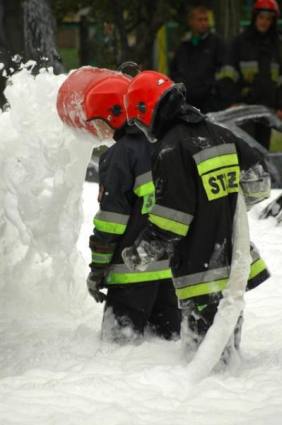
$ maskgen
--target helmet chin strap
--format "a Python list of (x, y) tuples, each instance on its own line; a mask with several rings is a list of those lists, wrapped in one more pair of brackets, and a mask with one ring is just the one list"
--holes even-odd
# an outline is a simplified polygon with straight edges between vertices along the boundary
[(158, 140), (151, 134), (150, 133), (149, 129), (144, 125), (138, 121), (137, 120), (133, 122), (136, 126), (138, 128), (143, 132), (150, 143), (156, 143)]

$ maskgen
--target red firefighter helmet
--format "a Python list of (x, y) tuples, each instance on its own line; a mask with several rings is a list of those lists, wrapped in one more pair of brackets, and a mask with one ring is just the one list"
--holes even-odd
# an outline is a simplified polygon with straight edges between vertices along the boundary
[(58, 91), (57, 102), (57, 110), (61, 120), (71, 127), (78, 128), (84, 128), (95, 136), (97, 136), (97, 129), (92, 119), (99, 118), (105, 121), (114, 129), (121, 127), (126, 122), (126, 115), (123, 103), (123, 97), (131, 80), (128, 76), (126, 76), (119, 72), (101, 68), (87, 66), (80, 68), (69, 74)]
[(94, 84), (91, 89), (87, 94), (85, 100), (85, 106), (86, 120), (88, 121), (100, 119), (104, 121), (113, 129), (119, 129), (126, 123), (126, 113), (124, 105), (124, 95), (126, 94), (131, 78), (121, 73), (115, 73), (116, 75), (108, 76)]
[(277, 0), (257, 0), (254, 5), (254, 11), (266, 10), (269, 11), (273, 12), (277, 18), (280, 16), (280, 10), (277, 2), (275, 1)]
[(175, 83), (167, 76), (158, 72), (152, 71), (143, 71), (133, 78), (129, 86), (125, 97), (125, 101), (127, 112), (127, 117), (129, 122), (138, 122), (148, 128), (152, 127), (153, 117), (161, 98), (174, 87)]

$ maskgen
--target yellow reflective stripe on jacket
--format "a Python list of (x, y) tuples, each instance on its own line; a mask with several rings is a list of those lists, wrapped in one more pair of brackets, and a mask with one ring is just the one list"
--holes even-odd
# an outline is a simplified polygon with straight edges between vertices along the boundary
[(157, 262), (156, 262), (149, 265), (147, 270), (143, 272), (130, 272), (127, 267), (123, 264), (112, 265), (110, 269), (109, 273), (106, 279), (107, 284), (111, 285), (118, 284), (127, 284), (145, 282), (166, 279), (170, 279), (172, 276), (171, 271), (168, 264), (168, 260), (162, 260)]
[(157, 204), (156, 204), (151, 211), (149, 215), (149, 221), (151, 222), (160, 228), (164, 230), (172, 232), (179, 235), (184, 236), (188, 233), (189, 227), (193, 219), (193, 215), (178, 210)]
[(240, 173), (239, 164), (236, 148), (234, 144), (225, 144), (223, 145), (215, 146), (204, 150), (192, 156), (193, 157), (197, 165), (198, 172), (202, 179), (203, 185), (208, 198), (211, 201), (228, 195), (229, 193), (238, 192), (239, 188)]
[(217, 156), (213, 158), (211, 158), (197, 165), (198, 171), (201, 176), (204, 174), (214, 170), (218, 168), (225, 168), (223, 167), (238, 165), (239, 163), (237, 154), (233, 153), (235, 154), (229, 154)]
[(125, 232), (129, 218), (129, 215), (121, 214), (108, 211), (104, 211), (100, 210), (95, 216), (93, 222), (94, 225), (97, 230), (108, 233), (118, 234), (122, 235)]
[(158, 227), (164, 230), (169, 231), (178, 235), (182, 236), (186, 236), (188, 232), (189, 228), (189, 226), (175, 221), (170, 219), (158, 216), (151, 213), (149, 215), (149, 221), (154, 224)]
[(230, 193), (236, 193), (239, 189), (240, 171), (238, 166), (234, 167), (230, 167), (214, 171), (204, 175), (202, 177), (203, 184), (208, 198), (211, 201), (226, 196)]
[(146, 195), (155, 191), (155, 187), (153, 182), (152, 181), (141, 185), (134, 189), (134, 193), (139, 197), (143, 197)]
[(258, 72), (259, 67), (258, 66), (258, 62), (256, 61), (241, 61), (239, 64), (244, 80), (248, 82), (252, 82), (254, 78), (254, 77)]
[[(215, 293), (222, 292), (227, 286), (229, 278), (226, 274), (229, 273), (229, 268), (223, 267), (222, 268), (206, 271), (208, 272), (198, 273), (181, 277), (174, 278), (173, 281), (176, 289), (176, 293), (179, 299), (182, 300), (191, 298), (199, 296), (208, 295)], [(248, 281), (254, 278), (266, 269), (266, 265), (264, 261), (260, 258), (252, 262), (250, 266), (250, 272), (249, 276)], [(214, 277), (218, 277), (218, 279), (214, 279), (207, 281), (208, 278), (212, 278)], [(202, 281), (197, 279), (202, 277)]]
[(92, 254), (92, 262), (100, 264), (109, 264), (111, 261), (113, 254), (114, 253), (100, 253), (93, 251)]
[(153, 214), (161, 217), (170, 219), (177, 222), (188, 225), (190, 225), (193, 219), (193, 217), (191, 214), (171, 208), (159, 204), (155, 204), (151, 212)]
[[(202, 164), (207, 164), (209, 160), (211, 160), (215, 158), (233, 154), (237, 154), (237, 152), (236, 147), (234, 143), (225, 143), (227, 144), (223, 144), (207, 148), (204, 149), (194, 154), (193, 157), (198, 167)], [(204, 169), (203, 168), (203, 172), (209, 171)]]
[(155, 192), (152, 192), (144, 196), (143, 199), (143, 204), (141, 212), (143, 214), (148, 214), (152, 209), (155, 203)]
[(223, 291), (226, 287), (228, 280), (229, 279), (221, 279), (219, 280), (206, 283), (201, 283), (191, 286), (183, 287), (185, 288), (176, 289), (176, 293), (177, 297), (181, 300), (187, 299), (199, 296), (206, 295)]
[(154, 205), (155, 201), (155, 188), (154, 184), (152, 180), (152, 175), (151, 171), (149, 171), (137, 177), (135, 181), (134, 189), (133, 189), (135, 194), (139, 197), (144, 197), (142, 209), (141, 211), (143, 215), (149, 213)]
[(155, 187), (153, 182), (152, 175), (151, 171), (149, 171), (145, 173), (136, 177), (134, 188), (134, 192), (138, 197), (142, 197), (151, 193), (155, 191)]
[(222, 290), (226, 288), (230, 272), (230, 267), (218, 267), (220, 268), (210, 269), (204, 271), (183, 276), (173, 278), (173, 282), (176, 289), (176, 293), (179, 299), (182, 300), (204, 295), (221, 292)]
[(251, 265), (251, 271), (249, 277), (249, 279), (252, 279), (262, 272), (263, 271), (267, 269), (266, 264), (263, 259), (259, 258), (258, 260), (254, 261)]
[(229, 78), (235, 82), (237, 82), (239, 78), (239, 75), (237, 71), (233, 66), (229, 65), (225, 65), (217, 72), (215, 76), (216, 80), (220, 80), (225, 78)]
[(100, 220), (94, 219), (94, 224), (96, 229), (103, 232), (108, 233), (118, 234), (120, 235), (124, 234), (126, 229), (126, 225), (119, 224), (115, 223), (108, 222), (104, 222)]
[(279, 79), (280, 67), (278, 63), (272, 62), (271, 65), (270, 70), (271, 68), (271, 77), (272, 81), (277, 82), (278, 82)]

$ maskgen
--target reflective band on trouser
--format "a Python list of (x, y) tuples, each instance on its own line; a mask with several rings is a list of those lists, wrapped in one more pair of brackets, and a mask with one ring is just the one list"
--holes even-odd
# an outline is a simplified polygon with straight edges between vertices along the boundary
[(241, 61), (240, 64), (241, 71), (243, 76), (244, 80), (248, 82), (252, 82), (254, 78), (254, 77), (258, 72), (258, 62), (256, 61)]
[(188, 234), (189, 226), (193, 220), (193, 216), (187, 213), (177, 210), (156, 204), (149, 215), (149, 221), (151, 222), (160, 228), (164, 230), (169, 231), (181, 236), (186, 236), (187, 232)]
[(108, 233), (118, 234), (122, 235), (125, 232), (127, 224), (129, 219), (129, 215), (127, 215), (106, 211), (104, 211), (100, 210), (95, 216), (93, 222), (94, 225), (97, 230)]
[(220, 80), (225, 78), (229, 78), (233, 80), (235, 82), (237, 82), (239, 78), (239, 75), (237, 71), (233, 66), (227, 65), (225, 66), (224, 66), (217, 72), (215, 76), (216, 80)]
[(138, 197), (142, 197), (151, 193), (155, 191), (155, 187), (153, 182), (152, 179), (152, 174), (150, 171), (141, 175), (136, 178), (134, 188), (134, 192)]
[(277, 82), (278, 82), (280, 70), (279, 64), (274, 62), (272, 62), (271, 65), (271, 77), (272, 81)]
[(221, 292), (225, 289), (228, 281), (229, 271), (230, 269), (227, 267), (221, 267), (223, 268), (214, 269), (185, 276), (173, 278), (173, 282), (176, 289), (176, 293), (178, 298), (182, 300), (204, 295)]
[(240, 171), (239, 166), (238, 157), (236, 152), (236, 148), (234, 144), (225, 144), (206, 149), (194, 155), (193, 157), (196, 162), (198, 171), (202, 179), (207, 196), (210, 201), (226, 196), (230, 193), (234, 192), (238, 192), (239, 188)]
[(122, 284), (127, 284), (145, 282), (153, 281), (158, 280), (168, 279), (172, 277), (171, 271), (168, 264), (168, 260), (164, 260), (162, 261), (156, 262), (149, 265), (146, 271), (138, 272), (130, 272), (124, 264), (112, 265), (109, 273), (106, 279), (106, 283), (109, 285)]
[(113, 254), (114, 253), (104, 253), (92, 252), (92, 261), (93, 263), (104, 264), (109, 264), (111, 261)]

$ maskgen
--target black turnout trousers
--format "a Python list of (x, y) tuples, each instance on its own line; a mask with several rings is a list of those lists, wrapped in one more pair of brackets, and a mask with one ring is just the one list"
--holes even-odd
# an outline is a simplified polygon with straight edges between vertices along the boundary
[[(110, 287), (108, 291), (104, 314), (103, 325), (108, 327), (113, 326), (113, 333), (112, 337), (119, 340), (119, 334), (122, 333), (123, 328), (130, 328), (138, 335), (142, 335), (147, 327), (154, 333), (159, 336), (166, 339), (173, 339), (178, 337), (180, 333), (181, 317), (181, 312), (178, 308), (177, 299), (172, 281), (168, 279), (148, 282), (145, 283), (121, 287)], [(109, 325), (107, 313), (110, 309), (112, 313), (111, 321), (114, 319), (115, 324)]]

